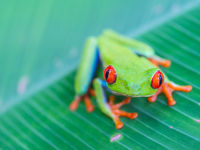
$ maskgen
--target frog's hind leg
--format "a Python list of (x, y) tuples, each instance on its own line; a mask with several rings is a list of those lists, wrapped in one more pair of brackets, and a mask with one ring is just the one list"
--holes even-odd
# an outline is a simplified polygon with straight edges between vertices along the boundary
[(160, 65), (164, 67), (169, 67), (171, 63), (171, 61), (162, 58), (156, 55), (153, 49), (153, 48), (146, 44), (140, 41), (130, 38), (120, 35), (117, 33), (111, 30), (106, 30), (105, 32), (104, 30), (103, 36), (105, 36), (122, 45), (128, 48), (135, 54), (139, 56), (141, 56), (145, 57), (156, 66)]
[(75, 91), (76, 95), (75, 98), (70, 105), (70, 107), (69, 107), (71, 111), (75, 111), (78, 107), (79, 103), (83, 100), (84, 101), (86, 106), (86, 110), (91, 113), (94, 109), (94, 107), (90, 99), (89, 95), (95, 96), (95, 92), (90, 87), (98, 66), (99, 60), (99, 53), (96, 40), (94, 37), (90, 37), (86, 42), (83, 52), (79, 67), (75, 78)]
[(170, 60), (162, 59), (159, 57), (151, 57), (147, 59), (151, 62), (151, 63), (157, 67), (160, 65), (166, 68), (170, 67), (171, 63), (171, 61)]
[(166, 68), (170, 67), (171, 63), (171, 61), (167, 59), (164, 59), (158, 56), (153, 53), (147, 53), (148, 51), (148, 49), (144, 50), (145, 51), (141, 51), (133, 50), (132, 48), (132, 50), (136, 55), (145, 57), (146, 58), (155, 66), (157, 67), (162, 66)]
[(130, 98), (126, 98), (126, 99), (117, 104), (114, 104), (114, 96), (111, 96), (108, 101), (106, 97), (104, 89), (105, 90), (107, 88), (105, 83), (106, 82), (99, 79), (95, 79), (93, 84), (96, 92), (97, 104), (98, 102), (99, 107), (103, 113), (110, 117), (114, 122), (117, 130), (123, 127), (123, 123), (120, 121), (120, 117), (126, 117), (132, 119), (133, 119), (137, 117), (137, 113), (130, 113), (120, 110), (120, 107), (124, 105), (129, 103), (131, 99)]
[(177, 91), (190, 92), (192, 90), (192, 86), (189, 85), (185, 86), (180, 86), (175, 84), (171, 82), (167, 83), (164, 83), (158, 90), (155, 95), (152, 96), (148, 98), (148, 101), (151, 102), (155, 102), (157, 98), (157, 95), (161, 93), (162, 93), (167, 97), (168, 101), (168, 105), (171, 106), (175, 105), (176, 103), (176, 102), (173, 98), (172, 93), (173, 91)]

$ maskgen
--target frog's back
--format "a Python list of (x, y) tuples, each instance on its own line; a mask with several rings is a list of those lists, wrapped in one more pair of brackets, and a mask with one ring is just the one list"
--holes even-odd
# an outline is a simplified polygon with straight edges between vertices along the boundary
[(100, 37), (98, 41), (99, 48), (100, 52), (100, 56), (105, 66), (110, 65), (117, 65), (124, 68), (130, 68), (130, 66), (133, 70), (134, 71), (144, 71), (154, 67), (146, 58), (137, 56), (137, 55), (132, 52), (128, 47), (124, 47), (124, 46), (117, 43), (112, 40), (108, 39), (109, 38)]

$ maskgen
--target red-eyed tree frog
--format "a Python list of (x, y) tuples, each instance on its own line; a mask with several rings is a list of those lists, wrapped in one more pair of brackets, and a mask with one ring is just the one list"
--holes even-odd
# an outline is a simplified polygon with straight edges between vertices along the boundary
[[(97, 38), (93, 37), (89, 37), (85, 44), (84, 49), (78, 70), (75, 79), (75, 92), (76, 94), (75, 99), (70, 105), (70, 110), (72, 111), (76, 110), (81, 100), (85, 102), (87, 112), (91, 112), (95, 109), (90, 99), (89, 95), (96, 96), (97, 102), (99, 107), (102, 112), (111, 118), (114, 122), (117, 130), (123, 127), (123, 123), (119, 119), (120, 116), (126, 117), (133, 119), (137, 117), (137, 113), (130, 113), (120, 110), (121, 106), (129, 103), (132, 97), (148, 97), (148, 102), (155, 102), (158, 94), (163, 93), (167, 97), (169, 106), (175, 105), (176, 101), (173, 99), (172, 94), (173, 91), (179, 91), (188, 92), (192, 90), (192, 86), (180, 86), (170, 81), (167, 77), (161, 70), (158, 66), (159, 65), (166, 67), (170, 67), (170, 61), (165, 59), (161, 58), (155, 54), (153, 49), (148, 45), (142, 42), (129, 38), (120, 35), (111, 30), (105, 30), (102, 35)], [(114, 96), (110, 96), (108, 100), (105, 92), (106, 90), (110, 92), (115, 95), (122, 95), (128, 98), (117, 104), (114, 104)], [(102, 77), (96, 77), (95, 74), (99, 68), (98, 65), (100, 63), (104, 70)], [(93, 84), (94, 90), (90, 89)]]

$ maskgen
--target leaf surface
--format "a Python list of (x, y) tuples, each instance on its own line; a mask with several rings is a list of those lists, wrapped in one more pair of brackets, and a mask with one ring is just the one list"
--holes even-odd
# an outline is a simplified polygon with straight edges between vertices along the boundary
[[(84, 29), (88, 24), (83, 22), (96, 18), (87, 18), (88, 14), (91, 10), (86, 12), (82, 10), (86, 18), (70, 22), (76, 15), (76, 11), (81, 5), (74, 5), (75, 10), (71, 8), (70, 12), (74, 15), (69, 20), (62, 20), (62, 10), (65, 11), (65, 6), (55, 2), (55, 1), (39, 3), (31, 1), (27, 8), (27, 14), (23, 16), (27, 19), (31, 16), (36, 19), (30, 19), (31, 22), (26, 21), (22, 23), (15, 12), (19, 13), (23, 13), (20, 3), (9, 5), (7, 16), (2, 14), (1, 19), (10, 20), (9, 22), (3, 24), (0, 32), (7, 38), (15, 32), (16, 34), (11, 41), (16, 42), (15, 45), (8, 45), (1, 35), (0, 46), (11, 51), (14, 47), (16, 49), (8, 59), (12, 62), (5, 65), (5, 73), (2, 80), (4, 87), (1, 85), (1, 94), (4, 94), (1, 106), (0, 115), (0, 148), (3, 149), (160, 149), (199, 149), (200, 145), (200, 87), (199, 72), (200, 65), (199, 61), (200, 57), (200, 15), (200, 6), (198, 5), (184, 12), (183, 14), (173, 18), (169, 18), (161, 24), (137, 34), (136, 38), (147, 43), (153, 47), (158, 55), (172, 61), (172, 66), (168, 69), (163, 69), (170, 79), (178, 84), (185, 85), (189, 84), (193, 86), (192, 92), (188, 93), (184, 93), (178, 92), (174, 93), (174, 97), (177, 101), (176, 105), (172, 107), (167, 106), (166, 99), (163, 95), (159, 96), (157, 101), (152, 104), (148, 103), (146, 98), (132, 98), (132, 102), (128, 105), (124, 106), (123, 109), (130, 112), (138, 112), (139, 116), (134, 120), (130, 120), (126, 118), (121, 119), (125, 125), (122, 130), (116, 130), (112, 121), (100, 112), (93, 97), (93, 101), (96, 107), (94, 113), (87, 113), (82, 103), (77, 111), (73, 113), (69, 111), (68, 107), (74, 96), (74, 78), (76, 71), (76, 67), (79, 56), (79, 49), (75, 55), (72, 51), (64, 51), (58, 49), (70, 49), (68, 46), (69, 41), (75, 45), (84, 38), (91, 33), (97, 34), (100, 30), (86, 32)], [(31, 78), (27, 95), (20, 96), (15, 93), (15, 88), (10, 86), (17, 81), (22, 74)], [(76, 33), (70, 32), (70, 24), (68, 27), (69, 32), (65, 31), (68, 35), (63, 33), (67, 21), (72, 25), (83, 23)], [(53, 37), (47, 34), (53, 25), (52, 21), (56, 21), (58, 19), (60, 23), (64, 22), (57, 30), (53, 32)], [(136, 30), (131, 33), (131, 30), (123, 31), (125, 25), (130, 29), (130, 25), (120, 23), (115, 29), (131, 35), (136, 35)], [(56, 61), (57, 68), (47, 63), (55, 60), (54, 56), (56, 47), (58, 50), (56, 57), (61, 58)], [(18, 64), (22, 70), (18, 72), (16, 67), (11, 74), (8, 70), (13, 67), (14, 62)], [(97, 10), (101, 8), (94, 9), (94, 4), (87, 1), (83, 5), (93, 10)], [(114, 142), (110, 142), (111, 138), (119, 134), (123, 137)], [(94, 28), (112, 27), (117, 21), (111, 21), (111, 25), (107, 24), (100, 27), (96, 26)], [(99, 19), (107, 20), (109, 22), (110, 17), (100, 13)], [(19, 21), (17, 25), (10, 25), (14, 19)], [(11, 77), (13, 72), (17, 72), (13, 80)], [(45, 81), (47, 73), (52, 74)], [(10, 78), (10, 85), (4, 80)], [(25, 31), (28, 32), (27, 38), (24, 37)], [(0, 56), (5, 63), (6, 61), (1, 54)], [(105, 2), (104, 7), (111, 5)], [(39, 30), (40, 35), (34, 33)], [(104, 8), (108, 13), (111, 10)], [(39, 51), (44, 48), (43, 54)], [(53, 12), (59, 8), (61, 11)], [(22, 62), (29, 59), (26, 64)], [(63, 65), (65, 59), (69, 60)], [(16, 61), (21, 59), (21, 54), (23, 61)], [(12, 98), (8, 96), (10, 91)], [(44, 65), (41, 61), (36, 60), (44, 60)], [(21, 40), (19, 34), (23, 35)], [(39, 83), (34, 85), (33, 81)], [(64, 48), (64, 41), (67, 42)], [(78, 38), (69, 38), (72, 36)], [(32, 13), (37, 9), (36, 13)], [(74, 54), (74, 58), (70, 57)], [(45, 44), (47, 41), (49, 45)]]

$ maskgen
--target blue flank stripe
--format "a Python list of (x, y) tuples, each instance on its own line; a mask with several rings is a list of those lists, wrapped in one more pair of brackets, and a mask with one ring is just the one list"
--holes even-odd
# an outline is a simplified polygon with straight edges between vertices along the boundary
[(93, 62), (92, 69), (92, 77), (93, 79), (96, 72), (100, 58), (99, 55), (99, 49), (97, 46), (96, 51), (94, 58), (95, 57)]

